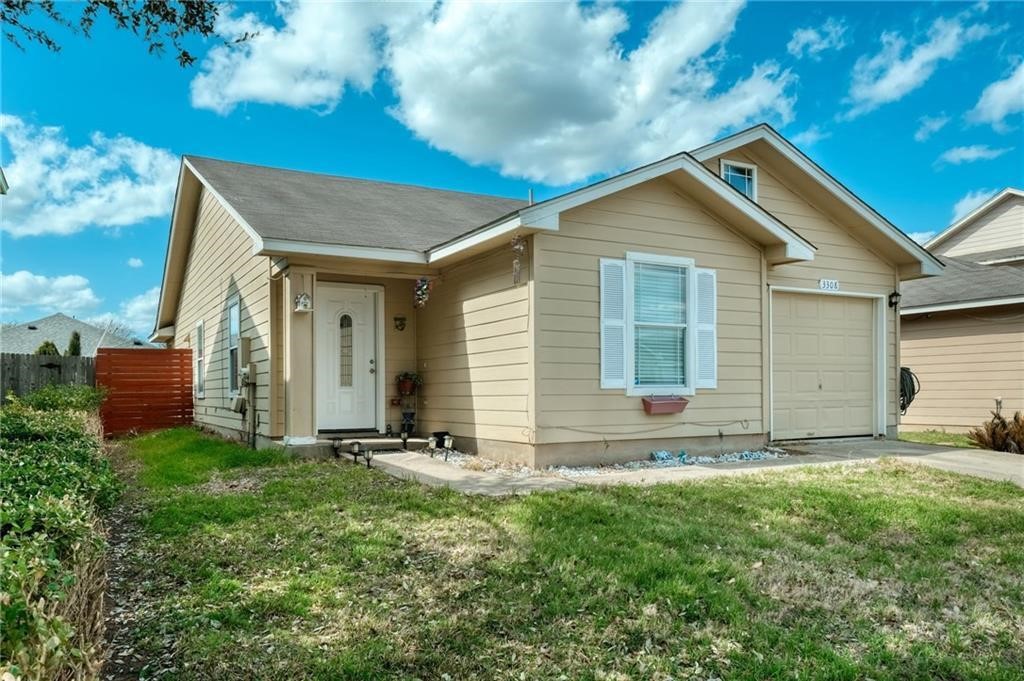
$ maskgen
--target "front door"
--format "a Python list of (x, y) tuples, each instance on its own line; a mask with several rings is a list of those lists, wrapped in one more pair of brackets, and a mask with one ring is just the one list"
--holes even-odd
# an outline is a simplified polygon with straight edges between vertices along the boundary
[(318, 430), (377, 430), (377, 358), (377, 294), (374, 289), (328, 284), (320, 284), (315, 301), (316, 347), (315, 373), (318, 425)]

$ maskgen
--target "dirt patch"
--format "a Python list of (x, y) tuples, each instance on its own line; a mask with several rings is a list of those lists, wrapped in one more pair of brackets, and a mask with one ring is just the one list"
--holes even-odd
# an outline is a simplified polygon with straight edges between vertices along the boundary
[(215, 478), (203, 484), (196, 486), (197, 490), (205, 494), (214, 495), (234, 494), (251, 493), (259, 491), (266, 484), (266, 479), (261, 477), (251, 476), (226, 479)]

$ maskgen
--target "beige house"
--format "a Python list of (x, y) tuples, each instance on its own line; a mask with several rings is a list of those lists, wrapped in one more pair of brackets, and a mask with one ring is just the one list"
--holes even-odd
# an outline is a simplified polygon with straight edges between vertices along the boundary
[[(767, 440), (843, 436), (893, 436), (897, 430), (898, 317), (889, 300), (902, 281), (939, 274), (943, 265), (765, 124), (689, 152), (685, 152), (534, 205), (523, 201), (273, 169), (188, 156), (182, 161), (154, 339), (193, 349), (196, 367), (196, 421), (225, 433), (254, 433), (258, 443), (300, 444), (352, 432), (398, 431), (402, 419), (394, 376), (414, 370), (424, 379), (415, 404), (418, 432), (450, 431), (460, 449), (534, 465), (633, 459), (656, 447), (700, 451), (760, 446)], [(686, 397), (684, 412), (648, 415), (643, 404), (646, 396)], [(430, 297), (418, 308), (417, 291)]]
[(943, 277), (906, 283), (901, 310), (901, 362), (917, 375), (922, 389), (901, 420), (904, 429), (937, 429), (960, 433), (987, 420), (1000, 403), (1004, 415), (1024, 409), (1024, 191), (1010, 188), (1003, 191), (932, 239), (926, 246), (946, 263), (947, 269)]

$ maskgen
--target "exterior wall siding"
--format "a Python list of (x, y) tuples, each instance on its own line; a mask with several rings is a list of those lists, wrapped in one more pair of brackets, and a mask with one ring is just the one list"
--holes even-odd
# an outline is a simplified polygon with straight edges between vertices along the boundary
[(1010, 196), (979, 217), (964, 229), (933, 249), (936, 255), (956, 257), (1019, 246), (1024, 246), (1024, 197)]
[(525, 444), (531, 443), (531, 414), (528, 406), (532, 371), (530, 362), (531, 344), (530, 308), (531, 266), (529, 256), (522, 258), (521, 285), (513, 285), (512, 272), (513, 253), (510, 247), (502, 247), (442, 270), (436, 279), (427, 305), (417, 311), (418, 370), (424, 381), (419, 397), (419, 431), (424, 432), (447, 430), (457, 437), (486, 441)]
[(909, 430), (930, 429), (963, 432), (989, 419), (997, 398), (1003, 398), (1003, 415), (1024, 410), (1024, 304), (904, 317), (902, 321), (902, 363), (916, 372), (921, 384), (921, 391), (902, 419), (901, 428)]
[[(763, 420), (762, 289), (762, 251), (708, 214), (667, 181), (659, 178), (563, 213), (559, 232), (535, 235), (537, 336), (537, 410), (536, 443), (553, 450), (558, 443), (614, 440), (645, 441), (668, 438), (757, 434), (766, 431)], [(624, 258), (627, 251), (692, 257), (698, 267), (716, 268), (718, 279), (718, 389), (699, 389), (682, 416), (646, 416), (639, 397), (627, 397), (623, 389), (600, 389), (599, 262), (602, 257)], [(621, 452), (625, 458), (635, 458), (636, 453)]]
[(205, 339), (205, 396), (195, 400), (194, 422), (224, 431), (246, 432), (246, 418), (230, 409), (231, 401), (228, 392), (227, 348), (228, 340), (228, 299), (237, 293), (240, 300), (240, 334), (251, 339), (251, 362), (256, 365), (257, 377), (255, 404), (258, 434), (271, 435), (270, 400), (271, 365), (270, 358), (270, 311), (269, 258), (251, 255), (251, 239), (213, 195), (203, 189), (200, 199), (175, 325), (174, 347), (196, 349), (194, 345), (197, 321), (203, 319)]

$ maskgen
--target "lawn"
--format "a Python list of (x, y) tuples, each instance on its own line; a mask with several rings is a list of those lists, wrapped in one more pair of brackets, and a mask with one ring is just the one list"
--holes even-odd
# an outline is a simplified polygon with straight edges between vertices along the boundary
[(969, 439), (965, 433), (950, 433), (934, 430), (926, 430), (924, 431), (901, 431), (899, 435), (899, 439), (904, 441), (945, 446), (965, 448), (978, 448), (978, 445)]
[(1013, 485), (963, 477), (893, 461), (642, 488), (582, 489), (507, 499), (467, 497), (398, 480), (350, 463), (298, 463), (211, 440), (188, 429), (141, 437), (122, 448), (116, 463), (130, 481), (127, 501), (136, 529), (125, 553), (127, 590), (114, 598), (133, 615), (120, 635), (140, 658), (141, 676), (182, 679), (471, 679), (710, 679), (823, 678), (834, 679), (1021, 679), (1024, 651), (1024, 493)]

